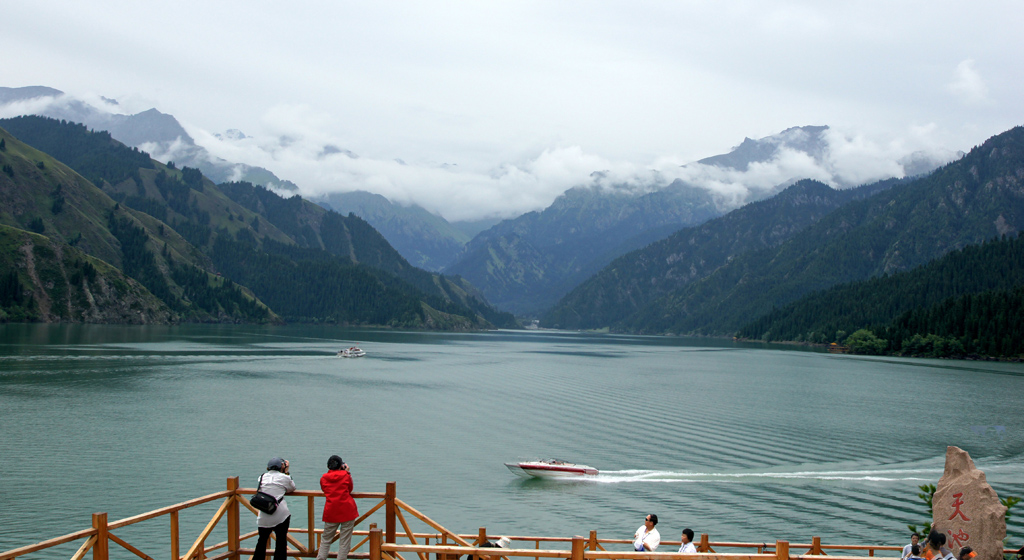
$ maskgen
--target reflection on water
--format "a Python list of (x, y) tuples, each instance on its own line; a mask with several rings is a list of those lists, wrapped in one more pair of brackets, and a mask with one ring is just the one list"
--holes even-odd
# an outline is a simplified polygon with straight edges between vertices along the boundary
[[(399, 497), (456, 531), (474, 533), (482, 525), (496, 533), (574, 535), (596, 530), (603, 536), (629, 538), (645, 513), (658, 512), (666, 539), (687, 526), (721, 540), (771, 541), (777, 538), (806, 542), (815, 534), (832, 543), (904, 544), (906, 525), (924, 522), (925, 506), (916, 497), (917, 485), (938, 481), (947, 444), (967, 448), (999, 494), (1024, 496), (1024, 414), (1020, 412), (1024, 367), (1019, 364), (864, 358), (722, 340), (639, 337), (552, 332), (427, 333), (306, 326), (283, 327), (196, 325), (148, 327), (0, 325), (0, 451), (19, 483), (4, 485), (0, 522), (0, 551), (87, 526), (92, 511), (109, 511), (112, 520), (223, 489), (227, 477), (236, 475), (251, 486), (271, 455), (288, 457), (299, 487), (314, 489), (329, 454), (340, 453), (352, 467), (357, 490), (380, 491), (388, 480), (398, 481)], [(510, 474), (502, 462), (553, 455), (598, 467), (600, 476), (574, 481), (522, 480)], [(165, 555), (166, 523), (140, 532), (156, 545), (150, 556)], [(359, 345), (369, 353), (356, 361), (335, 358), (338, 348)], [(1011, 520), (1011, 539), (1022, 540), (1024, 513)], [(199, 532), (207, 518), (183, 519), (183, 530)]]

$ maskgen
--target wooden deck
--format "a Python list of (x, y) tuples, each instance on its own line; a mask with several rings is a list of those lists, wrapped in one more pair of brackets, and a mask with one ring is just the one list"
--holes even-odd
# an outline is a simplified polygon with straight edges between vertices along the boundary
[[(457, 555), (475, 555), (480, 560), (504, 560), (554, 558), (578, 560), (811, 560), (827, 554), (834, 560), (861, 560), (875, 556), (875, 552), (887, 552), (889, 557), (899, 557), (902, 546), (864, 545), (823, 545), (819, 537), (814, 537), (811, 543), (800, 544), (779, 540), (774, 543), (712, 542), (705, 533), (696, 544), (699, 554), (683, 555), (673, 552), (638, 553), (633, 551), (608, 551), (605, 545), (630, 545), (630, 539), (600, 538), (594, 530), (588, 536), (556, 537), (500, 535), (510, 538), (510, 548), (478, 548), (482, 543), (500, 538), (481, 527), (476, 535), (456, 534), (399, 499), (394, 482), (389, 482), (383, 493), (352, 493), (355, 499), (373, 503), (357, 521), (350, 558), (372, 560), (432, 560), (454, 560)], [(93, 514), (91, 528), (0, 553), (0, 560), (14, 560), (61, 545), (82, 541), (70, 560), (83, 560), (91, 551), (93, 560), (109, 560), (112, 543), (143, 560), (155, 560), (152, 556), (115, 534), (119, 529), (162, 518), (169, 522), (170, 550), (158, 555), (171, 560), (238, 560), (252, 555), (257, 531), (241, 533), (242, 510), (257, 514), (246, 499), (257, 489), (239, 487), (239, 477), (227, 478), (226, 490), (116, 521), (110, 522), (106, 513)], [(323, 492), (302, 490), (289, 494), (289, 498), (306, 497), (306, 527), (291, 527), (288, 535), (289, 557), (316, 558), (321, 533), (315, 501), (323, 498)], [(198, 536), (182, 554), (179, 518), (182, 511), (219, 500), (221, 504)], [(360, 529), (372, 515), (384, 508), (384, 528), (371, 524)], [(407, 517), (418, 521), (434, 532), (413, 532)], [(209, 543), (218, 525), (225, 529), (225, 541)], [(663, 549), (676, 551), (680, 541), (662, 541)], [(292, 500), (292, 524), (303, 516)], [(834, 556), (837, 551), (856, 554), (852, 556)]]

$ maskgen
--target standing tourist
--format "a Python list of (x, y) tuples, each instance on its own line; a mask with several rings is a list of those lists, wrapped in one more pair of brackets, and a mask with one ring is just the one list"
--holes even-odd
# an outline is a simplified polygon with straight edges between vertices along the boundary
[(678, 551), (680, 554), (697, 554), (696, 546), (692, 542), (694, 533), (691, 529), (687, 528), (682, 531), (682, 538), (681, 536), (682, 543)]
[(253, 556), (253, 560), (265, 560), (266, 554), (266, 546), (271, 533), (274, 533), (275, 545), (274, 560), (287, 560), (287, 537), (290, 521), (290, 512), (284, 498), (285, 494), (292, 492), (297, 488), (289, 473), (289, 461), (274, 456), (268, 463), (267, 470), (259, 479), (259, 490), (272, 496), (278, 500), (277, 509), (272, 513), (260, 512), (257, 519), (258, 531), (258, 539)]
[(635, 533), (634, 537), (634, 547), (636, 551), (647, 551), (651, 552), (655, 551), (660, 543), (660, 534), (655, 527), (658, 522), (658, 517), (654, 514), (648, 514), (645, 518), (644, 525), (640, 526)]
[(920, 537), (917, 533), (913, 533), (910, 537), (910, 544), (906, 545), (903, 549), (901, 557), (905, 559), (911, 555), (911, 550), (912, 546), (919, 544)]
[(335, 540), (339, 541), (338, 560), (346, 560), (350, 549), (352, 534), (355, 522), (359, 515), (355, 501), (351, 495), (353, 484), (348, 465), (337, 455), (332, 455), (327, 462), (328, 471), (320, 478), (320, 486), (326, 498), (322, 519), (324, 525), (317, 560), (327, 560), (331, 545)]

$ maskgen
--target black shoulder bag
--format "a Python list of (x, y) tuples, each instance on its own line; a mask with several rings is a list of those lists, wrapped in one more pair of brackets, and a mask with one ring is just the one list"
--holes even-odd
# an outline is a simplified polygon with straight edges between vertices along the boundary
[(276, 510), (280, 501), (280, 500), (267, 493), (260, 491), (262, 484), (262, 475), (261, 474), (259, 486), (256, 493), (250, 499), (250, 505), (260, 511), (269, 514), (273, 514)]

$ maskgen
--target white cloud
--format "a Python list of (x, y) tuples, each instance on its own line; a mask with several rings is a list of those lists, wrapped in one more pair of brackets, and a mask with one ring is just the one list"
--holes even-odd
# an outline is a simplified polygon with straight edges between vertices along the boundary
[(989, 94), (988, 87), (975, 67), (975, 61), (970, 58), (959, 63), (954, 73), (954, 80), (947, 85), (947, 89), (965, 103), (970, 104), (979, 104), (989, 102)]
[[(769, 142), (781, 147), (771, 160), (751, 163), (744, 171), (688, 162), (678, 154), (666, 153), (647, 162), (607, 158), (575, 144), (543, 146), (490, 167), (467, 166), (366, 156), (349, 152), (346, 139), (335, 135), (332, 115), (303, 104), (278, 104), (265, 113), (257, 129), (218, 135), (199, 127), (182, 123), (198, 145), (206, 148), (212, 158), (269, 169), (282, 179), (296, 183), (305, 196), (341, 191), (368, 190), (403, 204), (416, 203), (451, 220), (514, 216), (544, 208), (567, 189), (583, 185), (641, 193), (660, 188), (678, 179), (713, 192), (724, 210), (769, 195), (798, 179), (811, 178), (841, 188), (905, 174), (907, 161), (917, 168), (930, 162), (948, 162), (955, 154), (943, 142), (943, 129), (934, 123), (911, 127), (897, 135), (868, 137), (865, 133), (827, 129), (818, 158), (796, 149), (792, 145), (817, 145), (804, 129), (792, 129), (772, 137)], [(76, 101), (71, 95), (0, 106), (0, 114), (8, 115), (66, 110)], [(139, 147), (162, 161), (188, 161), (195, 149), (179, 140), (170, 144), (147, 144)], [(95, 96), (90, 104), (103, 114), (119, 111), (120, 107)]]
[[(220, 137), (198, 129), (189, 130), (198, 143), (222, 159), (266, 167), (281, 177), (297, 183), (304, 194), (311, 196), (338, 191), (368, 190), (400, 203), (416, 203), (451, 220), (514, 216), (547, 207), (558, 195), (575, 186), (585, 185), (646, 193), (678, 179), (713, 192), (725, 209), (771, 194), (798, 179), (812, 178), (841, 189), (905, 174), (902, 160), (914, 154), (948, 162), (952, 153), (934, 140), (939, 131), (935, 126), (912, 127), (898, 138), (880, 139), (829, 129), (825, 134), (826, 147), (820, 159), (787, 146), (784, 141), (807, 141), (806, 135), (793, 131), (782, 137), (782, 148), (770, 161), (754, 162), (745, 171), (695, 163), (682, 165), (678, 156), (666, 155), (646, 164), (605, 158), (574, 145), (549, 147), (526, 157), (483, 170), (426, 162), (408, 162), (336, 153), (324, 157), (324, 145), (344, 145), (318, 127), (328, 117), (307, 112), (301, 108), (282, 108), (267, 117), (267, 131), (242, 138)], [(280, 137), (287, 136), (290, 141), (282, 143)]]

